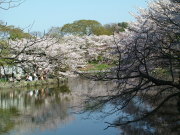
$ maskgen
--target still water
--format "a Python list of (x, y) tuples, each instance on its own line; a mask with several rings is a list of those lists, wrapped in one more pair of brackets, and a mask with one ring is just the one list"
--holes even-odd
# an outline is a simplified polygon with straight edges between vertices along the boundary
[(92, 117), (88, 116), (89, 112), (79, 113), (79, 106), (83, 104), (83, 95), (89, 91), (94, 90), (96, 94), (100, 92), (108, 89), (110, 85), (100, 82), (96, 82), (85, 80), (78, 78), (70, 78), (67, 84), (60, 84), (60, 87), (54, 86), (50, 86), (38, 88), (20, 89), (6, 89), (0, 91), (0, 135), (120, 135), (120, 130), (116, 128), (103, 129), (108, 125), (103, 122), (108, 121), (113, 121), (114, 117), (113, 116), (103, 119), (99, 117), (98, 111), (93, 113)]
[[(117, 114), (111, 115), (107, 117), (102, 117), (102, 111), (106, 111), (111, 108), (111, 105), (107, 105), (97, 110), (93, 111), (84, 109), (81, 113), (82, 108), (86, 108), (84, 103), (85, 95), (101, 95), (102, 93), (106, 93), (117, 85), (111, 82), (96, 82), (80, 78), (69, 78), (68, 82), (57, 86), (46, 86), (33, 88), (15, 89), (5, 89), (0, 91), (0, 135), (162, 135), (178, 135), (178, 131), (177, 129), (173, 131), (172, 129), (180, 125), (169, 126), (162, 117), (156, 116), (151, 119), (137, 123), (132, 124), (116, 128), (109, 128), (104, 130), (108, 125), (104, 122), (112, 122), (116, 121), (119, 115), (124, 115), (122, 114), (126, 112), (119, 112), (117, 116)], [(125, 111), (129, 114), (133, 114), (136, 106), (135, 104), (131, 104)], [(151, 108), (151, 104), (147, 104), (142, 107)], [(162, 122), (158, 123), (160, 119)], [(176, 120), (177, 116), (174, 115)], [(134, 99), (138, 101), (138, 98)], [(168, 107), (164, 108), (167, 110)], [(172, 104), (171, 109), (172, 111)]]

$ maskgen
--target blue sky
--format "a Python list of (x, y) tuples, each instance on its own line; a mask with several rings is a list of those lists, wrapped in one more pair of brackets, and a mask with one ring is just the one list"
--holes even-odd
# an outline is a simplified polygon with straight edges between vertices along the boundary
[(28, 26), (34, 24), (30, 31), (46, 31), (52, 27), (52, 26), (56, 27), (57, 26), (62, 26), (67, 23), (71, 23), (76, 20), (85, 19), (97, 20), (98, 21), (103, 24), (110, 23), (114, 23), (126, 21), (134, 21), (134, 19), (130, 14), (130, 12), (136, 13), (138, 7), (145, 8), (147, 5), (147, 0), (24, 0), (26, 1), (19, 6), (15, 8), (13, 8), (9, 10), (1, 10), (0, 8), (0, 20), (2, 20), (8, 24), (9, 25), (14, 25), (18, 27), (25, 28)]

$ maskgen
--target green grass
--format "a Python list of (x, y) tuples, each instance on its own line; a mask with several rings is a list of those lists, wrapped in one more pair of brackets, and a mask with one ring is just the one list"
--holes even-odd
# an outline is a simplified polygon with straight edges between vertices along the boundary
[(90, 69), (93, 70), (105, 70), (111, 67), (112, 67), (112, 66), (105, 64), (93, 64), (94, 68)]
[(86, 67), (79, 69), (82, 71), (97, 71), (106, 70), (112, 67), (112, 65), (104, 64), (100, 64), (90, 63), (92, 64), (88, 64)]
[(3, 82), (9, 82), (5, 79), (2, 79), (1, 77), (0, 82), (0, 83)]
[[(11, 88), (18, 87), (16, 88), (21, 87), (27, 87), (40, 86), (54, 84), (58, 83), (58, 80), (56, 79), (50, 79), (46, 80), (42, 80), (32, 81), (27, 81), (23, 80), (19, 82), (7, 82), (5, 83), (1, 81), (0, 84), (0, 89), (5, 88)], [(64, 81), (63, 78), (62, 81)], [(59, 81), (61, 81), (60, 79)]]
[(170, 73), (167, 69), (163, 68), (155, 68), (152, 72), (152, 74), (158, 77), (166, 77), (166, 79), (169, 75), (170, 77)]

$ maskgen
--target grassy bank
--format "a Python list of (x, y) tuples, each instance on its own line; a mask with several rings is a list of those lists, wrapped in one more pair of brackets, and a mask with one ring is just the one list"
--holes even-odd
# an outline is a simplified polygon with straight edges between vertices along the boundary
[(86, 67), (80, 69), (80, 71), (98, 71), (107, 70), (111, 68), (112, 66), (113, 68), (113, 65), (103, 64), (93, 63), (88, 64)]
[(27, 87), (40, 86), (54, 84), (59, 84), (67, 80), (64, 78), (56, 78), (54, 79), (41, 80), (33, 81), (27, 81), (13, 82), (0, 82), (0, 89), (7, 88), (14, 88)]

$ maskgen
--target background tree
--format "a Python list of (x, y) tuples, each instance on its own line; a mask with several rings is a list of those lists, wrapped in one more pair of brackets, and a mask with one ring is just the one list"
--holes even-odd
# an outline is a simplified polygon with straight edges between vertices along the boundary
[(54, 27), (50, 28), (50, 29), (47, 34), (48, 36), (53, 37), (59, 38), (62, 37), (61, 28), (62, 27)]
[(98, 35), (96, 36), (105, 35), (113, 35), (113, 32), (108, 29), (107, 30), (104, 26), (100, 26), (95, 28), (94, 28), (92, 32), (93, 32), (93, 35)]
[(95, 34), (96, 36), (96, 33), (93, 33), (94, 29), (98, 27), (101, 27), (101, 25), (98, 21), (92, 20), (77, 20), (79, 21), (74, 21), (74, 22), (70, 24), (66, 24), (62, 27), (61, 31), (63, 34), (64, 35), (72, 34), (73, 35), (88, 35)]
[(17, 27), (10, 25), (12, 26), (9, 26), (5, 24), (2, 22), (1, 21), (0, 28), (0, 35), (1, 39), (9, 39), (13, 40), (25, 38), (31, 38), (32, 36), (30, 34), (25, 32), (21, 29), (19, 28), (15, 28)]
[(128, 23), (126, 22), (122, 22), (117, 24), (118, 26), (117, 31), (120, 32), (124, 32), (126, 28), (127, 30), (128, 26)]
[(126, 22), (120, 22), (122, 23), (117, 23), (105, 24), (104, 27), (109, 33), (109, 35), (113, 35), (114, 33), (115, 31), (115, 33), (124, 32), (126, 28), (127, 30), (128, 26), (128, 23)]
[(114, 33), (109, 29), (108, 29), (102, 25), (102, 24), (97, 21), (93, 20), (77, 20), (79, 21), (75, 21), (71, 24), (65, 24), (61, 29), (62, 34), (65, 35), (88, 35), (86, 36), (93, 35), (98, 35), (96, 36), (103, 35), (111, 35)]
[(120, 23), (115, 23), (102, 25), (102, 24), (95, 20), (80, 20), (76, 21), (72, 22), (74, 23), (66, 24), (62, 27), (52, 27), (49, 31), (47, 35), (51, 36), (52, 37), (56, 37), (58, 38), (63, 36), (64, 35), (70, 35), (81, 36), (98, 35), (96, 36), (105, 35), (113, 35), (115, 31), (116, 33), (123, 32), (128, 28), (128, 23), (124, 22)]

